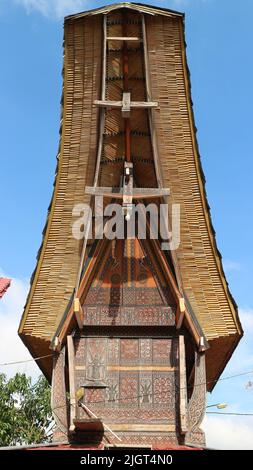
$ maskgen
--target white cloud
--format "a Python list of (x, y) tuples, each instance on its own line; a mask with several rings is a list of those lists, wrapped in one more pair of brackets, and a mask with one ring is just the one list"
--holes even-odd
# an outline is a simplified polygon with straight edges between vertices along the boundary
[(239, 313), (243, 328), (244, 328), (246, 334), (253, 334), (253, 309), (239, 309)]
[(224, 416), (206, 416), (204, 420), (203, 429), (206, 434), (206, 439), (207, 447), (215, 449), (234, 450), (244, 449), (253, 450), (253, 430), (252, 421), (253, 417), (249, 417), (231, 416), (232, 417)]
[(228, 272), (235, 271), (239, 271), (241, 270), (241, 266), (240, 263), (237, 262), (232, 260), (226, 259), (224, 259), (223, 262), (223, 267), (226, 273)]
[[(0, 322), (1, 326), (0, 331), (0, 364), (19, 361), (28, 360), (32, 358), (27, 349), (23, 344), (19, 337), (17, 332), (29, 286), (28, 280), (14, 278), (10, 275), (3, 274), (0, 269), (0, 275), (12, 278), (11, 285), (7, 292), (0, 301)], [(40, 372), (35, 362), (29, 362), (27, 363), (4, 366), (0, 366), (0, 373), (4, 373), (9, 377), (13, 376), (16, 372), (26, 373), (34, 378), (36, 378)]]
[(36, 11), (47, 17), (52, 17), (61, 18), (66, 15), (75, 13), (84, 10), (88, 8), (88, 4), (87, 0), (11, 0), (15, 3), (24, 7), (29, 14), (32, 11)]
[[(23, 6), (29, 14), (32, 11), (36, 11), (40, 13), (44, 16), (51, 18), (56, 18), (58, 19), (70, 14), (72, 14), (89, 9), (93, 8), (93, 5), (87, 0), (11, 0), (16, 4)], [(171, 0), (170, 4), (166, 1), (164, 1), (164, 7), (169, 8), (178, 8), (187, 6), (191, 6), (191, 0)], [(213, 0), (195, 0), (199, 3), (206, 3)], [(100, 3), (103, 5), (103, 2)]]
[[(172, 0), (172, 3), (176, 6), (183, 6), (188, 5), (190, 4), (192, 0)], [(195, 0), (196, 2), (201, 3), (207, 3), (213, 0)], [(169, 6), (165, 6), (168, 8), (169, 8)], [(166, 3), (168, 2), (163, 2)]]

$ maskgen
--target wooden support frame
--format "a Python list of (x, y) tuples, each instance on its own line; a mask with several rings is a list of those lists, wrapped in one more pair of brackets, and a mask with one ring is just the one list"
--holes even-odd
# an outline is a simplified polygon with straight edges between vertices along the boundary
[(74, 421), (76, 418), (76, 401), (75, 380), (75, 360), (74, 347), (73, 336), (68, 334), (67, 339), (68, 361), (69, 374), (69, 378), (70, 400), (70, 426), (69, 428), (70, 432), (74, 432), (75, 428)]
[[(160, 170), (157, 138), (155, 130), (154, 115), (154, 111), (151, 107), (148, 111), (149, 126), (150, 128), (151, 142), (153, 153), (157, 183), (159, 188), (163, 188), (163, 182), (162, 175)], [(149, 71), (148, 60), (147, 36), (146, 31), (145, 16), (142, 12), (142, 35), (143, 39), (144, 61), (144, 66), (146, 81), (146, 88), (147, 102), (151, 101), (151, 87)], [(182, 292), (182, 281), (178, 265), (176, 253), (172, 249), (171, 256), (174, 267), (179, 288)], [(164, 197), (164, 202), (167, 203), (166, 199)]]
[(186, 369), (185, 346), (185, 341), (183, 335), (179, 335), (179, 397), (180, 419), (180, 433), (184, 435), (187, 431), (187, 390)]
[[(105, 107), (100, 112), (99, 138), (98, 143), (97, 156), (95, 172), (94, 180), (93, 185), (95, 187), (97, 186), (102, 153), (103, 135), (105, 123)], [(106, 62), (107, 40), (107, 17), (104, 13), (103, 20), (103, 47), (102, 70), (101, 97), (101, 101), (105, 100), (106, 72)], [(80, 262), (79, 268), (77, 276), (75, 288), (75, 292), (77, 292), (79, 287), (85, 256), (88, 238), (92, 221), (92, 217), (91, 214), (88, 218), (86, 227), (85, 232)]]

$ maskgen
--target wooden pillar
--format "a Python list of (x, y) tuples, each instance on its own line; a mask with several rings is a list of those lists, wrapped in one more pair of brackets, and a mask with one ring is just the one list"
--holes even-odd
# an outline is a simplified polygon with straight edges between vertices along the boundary
[(53, 436), (53, 440), (59, 442), (64, 442), (68, 441), (68, 408), (66, 395), (65, 372), (65, 348), (63, 348), (60, 353), (55, 353), (53, 359), (52, 389), (51, 390), (51, 405), (53, 417), (56, 425)]
[(180, 334), (179, 339), (179, 396), (180, 418), (180, 433), (184, 435), (187, 431), (187, 386), (186, 373), (185, 350), (185, 345), (184, 336)]
[(193, 444), (205, 445), (205, 441), (204, 432), (199, 428), (202, 422), (205, 414), (206, 406), (206, 376), (205, 357), (205, 353), (199, 353), (197, 350), (195, 353), (195, 366), (194, 381), (193, 392), (190, 399), (188, 406), (188, 428), (187, 433), (185, 437), (185, 444)]
[(67, 338), (68, 357), (69, 375), (69, 380), (70, 402), (70, 422), (69, 431), (71, 432), (75, 431), (74, 420), (76, 417), (76, 400), (75, 379), (75, 366), (74, 362), (75, 360), (74, 347), (74, 343), (73, 338), (70, 334)]

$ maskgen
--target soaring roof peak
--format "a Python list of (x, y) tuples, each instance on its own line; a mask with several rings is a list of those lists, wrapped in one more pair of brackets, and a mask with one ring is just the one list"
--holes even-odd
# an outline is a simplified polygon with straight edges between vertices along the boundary
[(147, 14), (154, 15), (159, 15), (171, 17), (176, 16), (184, 17), (184, 13), (169, 9), (159, 7), (140, 3), (124, 2), (116, 3), (107, 5), (94, 9), (67, 16), (65, 17), (65, 21), (72, 19), (81, 18), (81, 17), (108, 13), (118, 9), (126, 8), (132, 10)]

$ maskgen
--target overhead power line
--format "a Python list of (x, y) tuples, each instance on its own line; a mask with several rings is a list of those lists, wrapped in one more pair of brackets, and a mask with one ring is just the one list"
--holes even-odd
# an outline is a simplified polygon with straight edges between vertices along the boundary
[(0, 363), (1, 368), (3, 366), (16, 365), (31, 362), (35, 362), (42, 359), (46, 358), (51, 357), (54, 355), (52, 354), (48, 354), (50, 355), (46, 355), (38, 357), (32, 359), (17, 361), (12, 362)]
[(225, 412), (217, 412), (213, 411), (215, 412), (206, 412), (206, 414), (209, 414), (224, 415), (241, 416), (253, 416), (253, 413), (241, 413)]
[[(202, 382), (198, 384), (194, 384), (193, 386), (181, 387), (180, 386), (180, 390), (187, 389), (198, 386), (207, 385), (214, 383), (220, 382), (226, 380), (232, 379), (251, 374), (253, 374), (253, 369), (249, 371), (240, 373), (228, 376), (213, 380), (209, 381)], [(2, 363), (0, 363), (0, 367), (4, 366), (15, 365), (31, 362), (36, 362), (42, 359), (55, 356), (53, 355), (55, 354), (50, 354), (42, 356), (26, 360), (17, 361)]]

